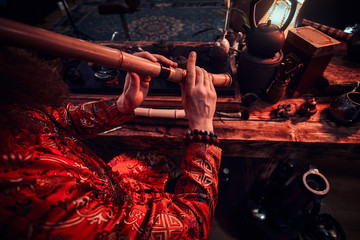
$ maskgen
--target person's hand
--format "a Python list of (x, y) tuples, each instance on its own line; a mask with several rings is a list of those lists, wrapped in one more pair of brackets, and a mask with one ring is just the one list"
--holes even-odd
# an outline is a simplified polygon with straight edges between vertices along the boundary
[(195, 66), (196, 58), (196, 52), (191, 52), (188, 58), (186, 82), (181, 84), (182, 100), (184, 108), (187, 118), (189, 122), (189, 129), (192, 130), (196, 129), (201, 130), (213, 131), (213, 118), (216, 108), (216, 101), (217, 97), (215, 89), (212, 82), (212, 78), (208, 72), (201, 68)]
[[(135, 73), (128, 72), (126, 76), (125, 81), (123, 92), (120, 96), (117, 101), (117, 106), (118, 110), (122, 113), (127, 113), (131, 111), (140, 106), (148, 94), (149, 86), (151, 80), (150, 76), (141, 76)], [(139, 53), (134, 53), (134, 55), (145, 58), (151, 61), (156, 62), (160, 62), (167, 66), (173, 67), (177, 67), (178, 64), (163, 56), (155, 54), (151, 54), (148, 52), (137, 52)]]

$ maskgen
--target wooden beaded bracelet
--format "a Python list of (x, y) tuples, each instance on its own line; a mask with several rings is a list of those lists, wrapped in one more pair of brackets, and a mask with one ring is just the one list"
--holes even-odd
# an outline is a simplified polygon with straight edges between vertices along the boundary
[(184, 140), (185, 143), (188, 144), (192, 142), (201, 142), (216, 146), (219, 146), (220, 142), (217, 137), (217, 134), (211, 131), (210, 132), (196, 129), (193, 131), (190, 130), (186, 132)]

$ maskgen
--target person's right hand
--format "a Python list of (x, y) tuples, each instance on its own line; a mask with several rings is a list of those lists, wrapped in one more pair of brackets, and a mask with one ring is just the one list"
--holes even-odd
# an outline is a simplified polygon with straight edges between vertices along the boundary
[[(118, 110), (122, 113), (127, 113), (134, 110), (136, 108), (141, 105), (141, 104), (145, 99), (148, 93), (150, 84), (151, 78), (150, 76), (142, 76), (135, 73), (130, 72), (125, 76), (125, 81), (123, 93), (120, 96), (117, 101), (117, 106)], [(157, 54), (152, 54), (148, 52), (138, 52), (133, 55), (147, 59), (153, 62), (160, 62), (166, 65), (166, 66), (177, 67), (177, 63), (176, 63), (165, 57)]]
[(189, 122), (189, 130), (196, 130), (194, 129), (202, 130), (213, 131), (213, 118), (216, 108), (216, 103), (217, 97), (215, 89), (212, 82), (212, 78), (209, 73), (195, 65), (196, 61), (196, 52), (191, 52), (188, 58), (186, 82), (181, 84), (182, 98), (183, 105), (187, 118)]

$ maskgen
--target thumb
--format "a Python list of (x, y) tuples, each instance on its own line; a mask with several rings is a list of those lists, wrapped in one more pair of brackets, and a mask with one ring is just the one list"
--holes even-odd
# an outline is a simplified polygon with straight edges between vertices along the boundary
[(132, 91), (136, 91), (140, 89), (140, 78), (138, 74), (131, 72), (129, 72), (130, 77), (129, 90)]

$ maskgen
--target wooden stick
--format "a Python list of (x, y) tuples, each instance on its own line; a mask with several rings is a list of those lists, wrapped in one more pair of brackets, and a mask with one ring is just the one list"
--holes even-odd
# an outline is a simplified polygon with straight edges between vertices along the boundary
[[(178, 119), (187, 119), (184, 109), (161, 109), (145, 108), (139, 107), (134, 109), (136, 117), (137, 116), (153, 118), (159, 118)], [(240, 119), (247, 120), (249, 119), (249, 113), (246, 109), (245, 111), (239, 112), (228, 113), (224, 112), (216, 112), (216, 115), (220, 117), (235, 118), (238, 120)]]
[[(166, 67), (157, 62), (153, 62), (149, 60), (115, 49), (75, 38), (52, 32), (47, 30), (13, 21), (8, 19), (0, 18), (0, 41), (18, 46), (32, 49), (49, 54), (78, 60), (90, 62), (109, 67), (126, 71), (134, 72), (141, 74), (168, 80), (175, 82), (182, 82), (186, 76), (186, 70), (179, 68)], [(231, 85), (232, 81), (230, 74), (212, 74), (213, 82), (214, 86), (219, 87), (227, 87)]]
[(305, 19), (303, 19), (300, 24), (300, 26), (310, 26), (315, 28), (327, 34), (332, 37), (346, 41), (347, 41), (354, 35), (351, 33), (347, 33), (339, 29), (330, 27), (322, 24)]
[(186, 115), (184, 110), (182, 109), (162, 109), (144, 108), (139, 107), (134, 110), (136, 116), (140, 116), (154, 118), (161, 118), (180, 119), (186, 119)]

